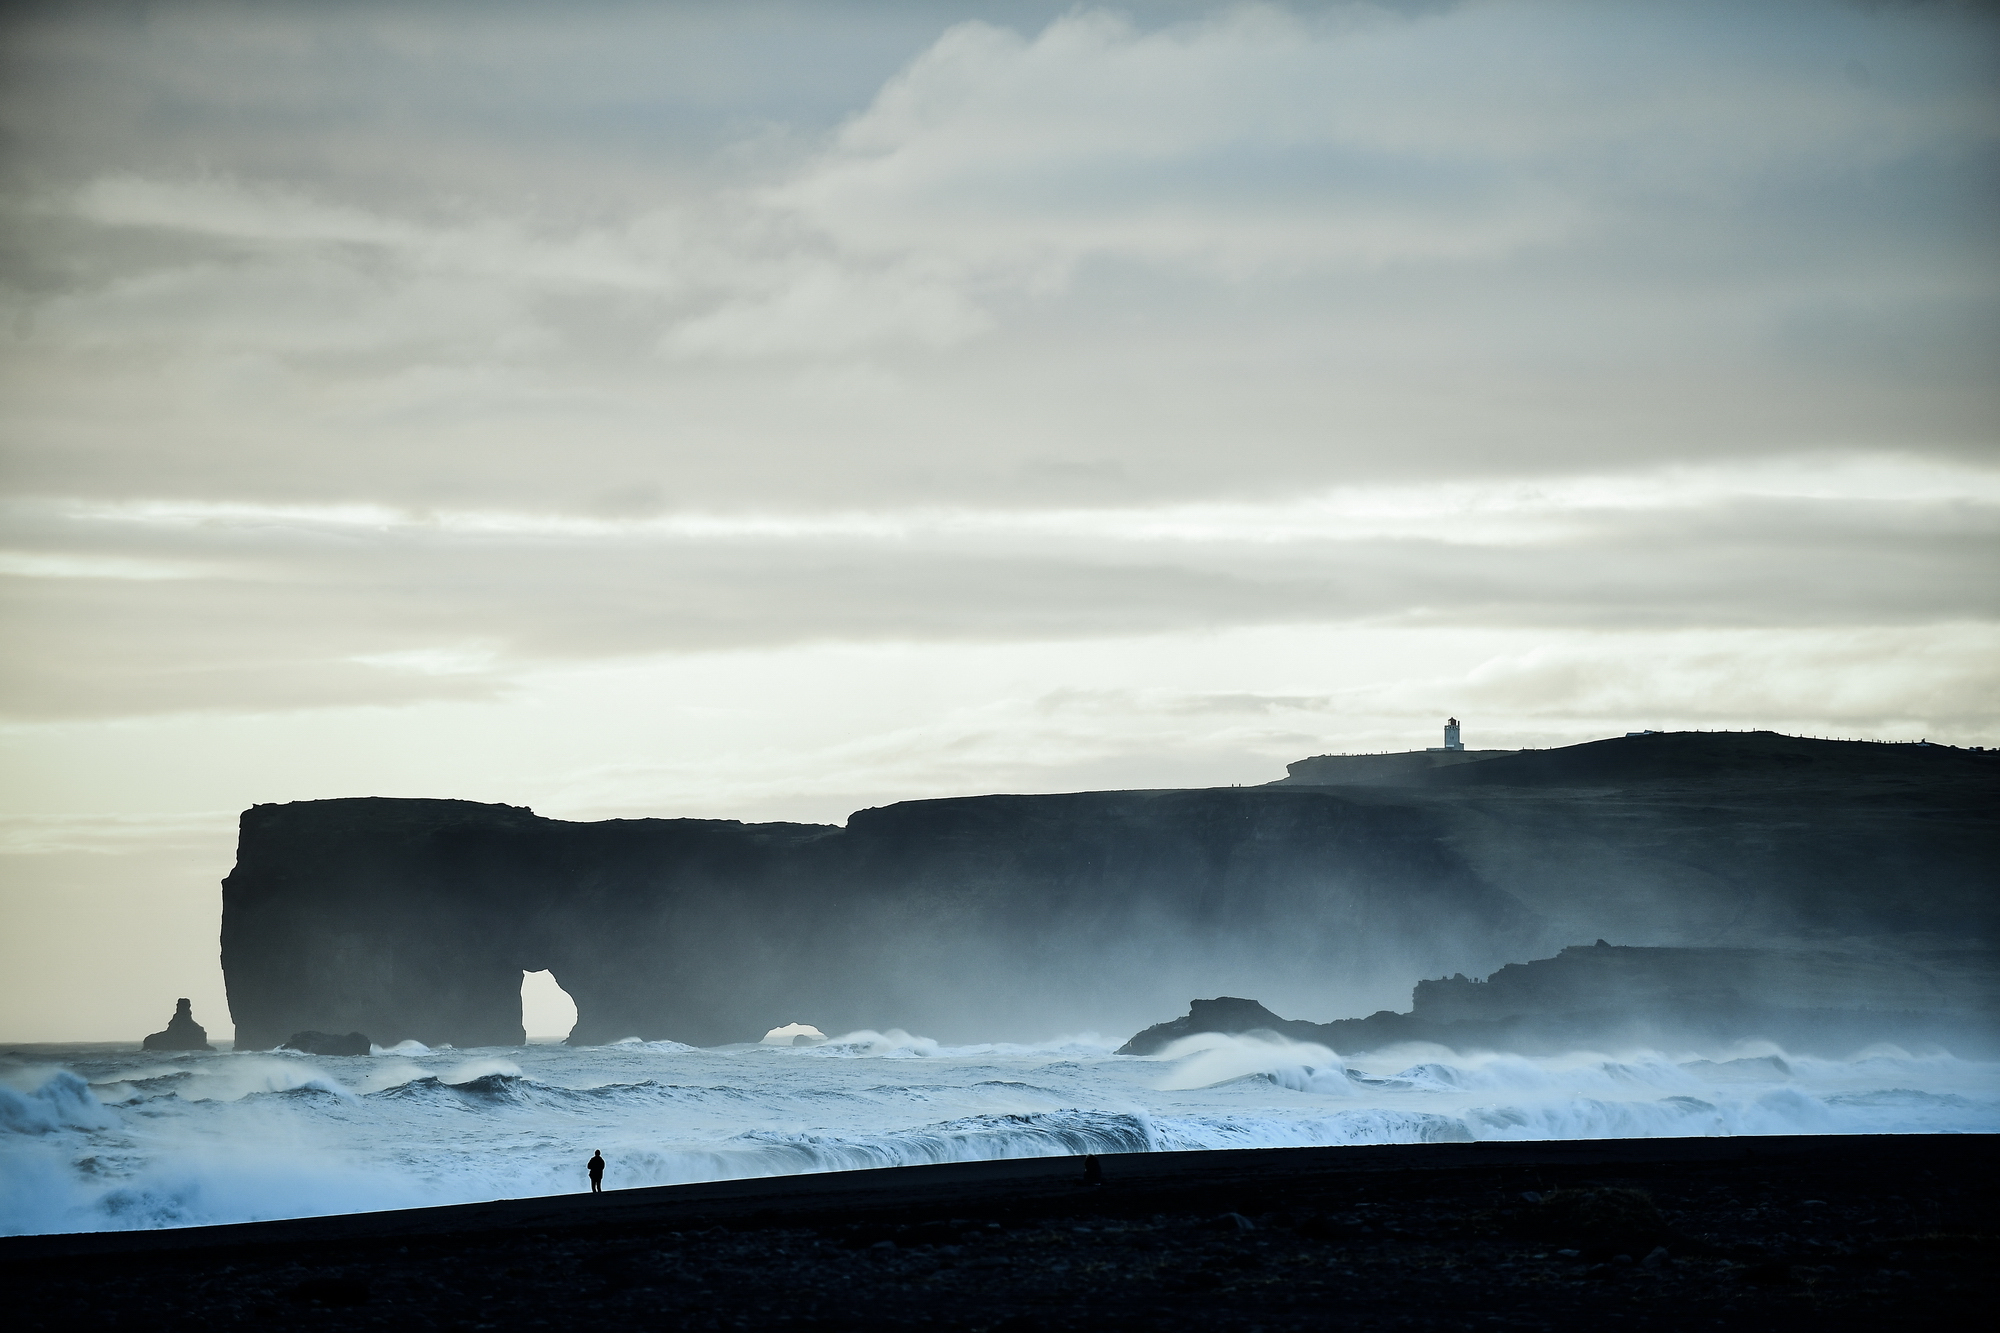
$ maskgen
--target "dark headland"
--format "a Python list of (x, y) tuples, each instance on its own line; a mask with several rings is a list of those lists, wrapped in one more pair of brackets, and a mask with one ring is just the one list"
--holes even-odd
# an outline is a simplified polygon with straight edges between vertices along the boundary
[(1152, 1056), (1185, 1036), (1270, 1034), (1343, 1052), (1376, 1050), (1402, 1042), (1429, 1042), (1461, 1050), (1499, 1050), (1530, 1055), (1637, 1047), (1720, 1050), (1746, 1040), (1772, 1041), (1794, 1054), (1842, 1058), (1863, 1047), (1885, 1043), (1913, 1049), (1947, 1049), (1963, 1058), (1991, 1059), (2000, 1054), (2000, 1022), (1975, 970), (1957, 977), (1911, 960), (1809, 949), (1641, 948), (1599, 942), (1568, 948), (1552, 958), (1509, 964), (1483, 979), (1454, 976), (1417, 982), (1409, 1009), (1320, 1023), (1277, 1016), (1255, 1000), (1231, 997), (1192, 1001), (1188, 1014), (1137, 1033), (1117, 1053)]
[(376, 1043), (519, 1044), (521, 972), (550, 969), (579, 1007), (573, 1043), (640, 1037), (715, 1046), (802, 1021), (828, 1032), (900, 1027), (945, 1041), (1032, 1040), (1063, 1031), (1135, 1032), (1182, 1010), (1190, 996), (1251, 995), (1277, 1013), (1329, 1021), (1384, 1009), (1420, 978), (1483, 977), (1601, 939), (1707, 967), (1687, 951), (1723, 950), (1835, 992), (1842, 967), (1880, 993), (1860, 1007), (1911, 1013), (1913, 1033), (1990, 1030), (2000, 997), (1993, 945), (2000, 895), (2000, 754), (1927, 745), (1821, 741), (1758, 732), (1645, 734), (1544, 751), (1315, 757), (1266, 787), (922, 800), (854, 813), (843, 827), (673, 818), (566, 823), (519, 808), (448, 800), (347, 799), (258, 806), (243, 814), (236, 866), (224, 882), (222, 956), (237, 1048), (274, 1046), (294, 1033), (364, 1033)]
[(1143, 1154), (1102, 1158), (1102, 1185), (1085, 1185), (1078, 1158), (991, 1162), (780, 1178), (185, 1230), (0, 1239), (11, 1326), (28, 1330), (272, 1328), (755, 1328), (1029, 1330), (1620, 1328), (1665, 1330), (1959, 1328), (1987, 1323), (2000, 1250), (1993, 1135), (1561, 1141)]

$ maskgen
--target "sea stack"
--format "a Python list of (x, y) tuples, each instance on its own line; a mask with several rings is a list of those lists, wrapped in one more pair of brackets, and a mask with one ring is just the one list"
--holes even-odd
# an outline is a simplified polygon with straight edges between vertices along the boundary
[(192, 1018), (190, 999), (180, 998), (175, 1013), (164, 1031), (148, 1035), (143, 1041), (143, 1048), (149, 1050), (182, 1051), (213, 1051), (213, 1047), (207, 1041), (205, 1029)]

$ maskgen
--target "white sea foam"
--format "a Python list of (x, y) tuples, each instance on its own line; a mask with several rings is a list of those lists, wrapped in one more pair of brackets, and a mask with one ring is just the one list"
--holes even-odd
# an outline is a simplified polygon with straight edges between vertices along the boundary
[(371, 1045), (371, 1054), (377, 1056), (391, 1055), (414, 1056), (431, 1054), (431, 1049), (422, 1043), (411, 1039), (406, 1039), (389, 1048)]
[(0, 1067), (0, 1232), (173, 1226), (523, 1196), (581, 1189), (590, 1150), (604, 1151), (613, 1188), (800, 1172), (1091, 1152), (1570, 1138), (1844, 1132), (2000, 1131), (2000, 1066), (1876, 1047), (1849, 1061), (1794, 1056), (1761, 1042), (1705, 1055), (1628, 1049), (1536, 1058), (1409, 1045), (1351, 1054), (1274, 1038), (1197, 1037), (1148, 1058), (1118, 1057), (1095, 1035), (1031, 1044), (948, 1045), (895, 1029), (846, 1033), (812, 1046), (754, 1044), (699, 1051), (671, 1041), (464, 1051), (405, 1043), (364, 1058), (260, 1052), (173, 1055), (46, 1048)]
[(0, 1084), (0, 1132), (23, 1135), (45, 1135), (67, 1130), (90, 1130), (108, 1127), (115, 1122), (115, 1115), (94, 1094), (82, 1078), (66, 1070), (49, 1071), (26, 1091)]

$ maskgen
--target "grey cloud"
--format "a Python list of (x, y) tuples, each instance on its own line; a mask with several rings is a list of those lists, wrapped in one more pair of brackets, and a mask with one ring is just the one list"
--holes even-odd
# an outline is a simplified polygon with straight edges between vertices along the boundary
[[(1490, 664), (1453, 690), (1454, 708), (1517, 719), (1602, 719), (1609, 729), (1632, 726), (1740, 728), (1749, 719), (1811, 718), (1816, 727), (1838, 726), (1842, 737), (1864, 737), (1949, 717), (1951, 728), (1985, 733), (2000, 721), (2000, 692), (1995, 691), (1988, 652), (1977, 646), (1941, 651), (1939, 640), (1898, 628), (1853, 631), (1821, 642), (1803, 641), (1783, 651), (1723, 641), (1674, 652), (1666, 665), (1573, 646)], [(1797, 686), (1808, 678), (1821, 683), (1812, 697), (1802, 699)]]
[[(105, 10), (25, 9), (10, 30), (4, 116), (22, 168), (6, 192), (12, 305), (5, 416), (16, 493), (339, 498), (591, 508), (605, 491), (651, 487), (684, 505), (948, 497), (974, 503), (1267, 492), (1367, 475), (1523, 471), (1820, 447), (1988, 452), (2000, 422), (1984, 371), (1996, 354), (1995, 103), (1981, 58), (1992, 24), (1972, 11), (1501, 4), (1435, 10), (1419, 21), (1338, 6), (1302, 14), (1165, 6), (1135, 28), (1037, 6), (584, 7), (556, 21), (538, 7), (305, 8), (162, 6), (141, 26)], [(1118, 468), (1122, 486), (1041, 466), (1069, 458)], [(1843, 73), (1860, 50), (1874, 73), (1864, 89)]]
[[(1266, 542), (1037, 530), (1032, 516), (1097, 504), (1112, 526), (1192, 500), (1262, 503), (1363, 482), (1652, 475), (1674, 462), (1768, 458), (1807, 477), (1828, 456), (1991, 459), (1999, 428), (2000, 287), (1991, 16), (1973, 8), (1489, 3), (1452, 6), (1144, 7), (1134, 23), (1062, 5), (852, 5), (322, 6), (17, 7), (2, 30), (0, 434), (7, 458), (11, 694), (23, 716), (491, 697), (532, 664), (797, 642), (1072, 638), (1245, 625), (1332, 623), (1686, 627), (1932, 624), (1995, 615), (1991, 497), (1965, 505), (1740, 498), (1521, 519), (1505, 538), (1418, 529)], [(427, 527), (407, 515), (490, 510), (527, 517), (913, 513), (929, 506), (1024, 521), (982, 530), (726, 539)], [(270, 516), (178, 526), (74, 517), (100, 500), (376, 506), (400, 516), (374, 527)]]
[(386, 528), (243, 519), (186, 526), (43, 517), (18, 553), (78, 571), (161, 568), (163, 578), (25, 577), (2, 579), (11, 627), (6, 673), (17, 717), (490, 697), (538, 663), (819, 642), (1077, 639), (1247, 625), (1356, 622), (1504, 627), (1641, 628), (1916, 625), (2000, 616), (2000, 596), (1990, 579), (2000, 515), (1990, 504), (1763, 501), (1715, 505), (1694, 516), (1676, 512), (1587, 513), (1569, 534), (1524, 542), (1421, 539), (1205, 540), (948, 536), (721, 538), (483, 534), (406, 525)]
[(1289, 713), (1314, 713), (1331, 712), (1336, 701), (1332, 695), (1290, 696), (1245, 693), (1163, 694), (1141, 695), (1138, 691), (1065, 689), (1047, 693), (1035, 702), (1038, 711), (1046, 713), (1151, 713), (1184, 716), (1266, 716)]
[(14, 5), (5, 20), (0, 107), (16, 137), (15, 170), (45, 180), (140, 168), (193, 176), (220, 171), (300, 184), (319, 181), (360, 202), (456, 213), (470, 203), (504, 202), (570, 218), (660, 197), (688, 179), (713, 179), (713, 153), (765, 125), (821, 126), (845, 114), (926, 43), (953, 12), (943, 7), (763, 0), (662, 5), (596, 1), (552, 10), (541, 4), (446, 0), (415, 4), (193, 3)]
[[(1455, 297), (1408, 284), (1347, 302), (1364, 329), (1336, 330), (1281, 312), (1195, 330), (1153, 317), (1144, 301), (1113, 289), (1093, 311), (1038, 314), (969, 354), (878, 360), (875, 369), (806, 374), (741, 366), (647, 365), (612, 347), (602, 357), (535, 353), (535, 323), (496, 314), (443, 329), (446, 345), (414, 361), (409, 353), (436, 307), (381, 305), (369, 315), (385, 345), (372, 352), (338, 350), (353, 327), (298, 333), (335, 344), (285, 358), (270, 349), (292, 335), (282, 327), (244, 351), (195, 356), (213, 322), (270, 320), (269, 308), (192, 304), (158, 317), (155, 346), (17, 346), (4, 369), (11, 473), (16, 494), (230, 498), (589, 508), (608, 489), (651, 486), (679, 506), (874, 504), (914, 497), (1018, 505), (1082, 498), (1263, 494), (1366, 477), (1535, 474), (1666, 459), (1789, 453), (1809, 448), (1916, 449), (1990, 456), (2000, 406), (1975, 367), (1983, 342), (1955, 343), (1919, 310), (1901, 321), (1925, 334), (1901, 362), (1858, 369), (1850, 346), (1829, 357), (1798, 346), (1795, 330), (1825, 313), (1787, 317), (1781, 358), (1758, 345), (1755, 311), (1682, 312), (1682, 297), (1640, 319), (1564, 307), (1562, 290), (1546, 293), (1542, 345), (1510, 352), (1512, 326), (1469, 294), (1478, 316), (1452, 320)], [(1109, 480), (1047, 465), (1073, 455), (1120, 475)], [(498, 341), (526, 349), (496, 362), (477, 353)], [(493, 297), (468, 285), (463, 310), (481, 311)]]

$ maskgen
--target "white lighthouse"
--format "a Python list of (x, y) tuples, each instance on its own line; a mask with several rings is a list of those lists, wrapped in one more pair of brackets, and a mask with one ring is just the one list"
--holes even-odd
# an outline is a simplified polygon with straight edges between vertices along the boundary
[(1444, 729), (1444, 749), (1448, 751), (1463, 751), (1465, 747), (1462, 742), (1459, 721), (1455, 717), (1448, 719)]

